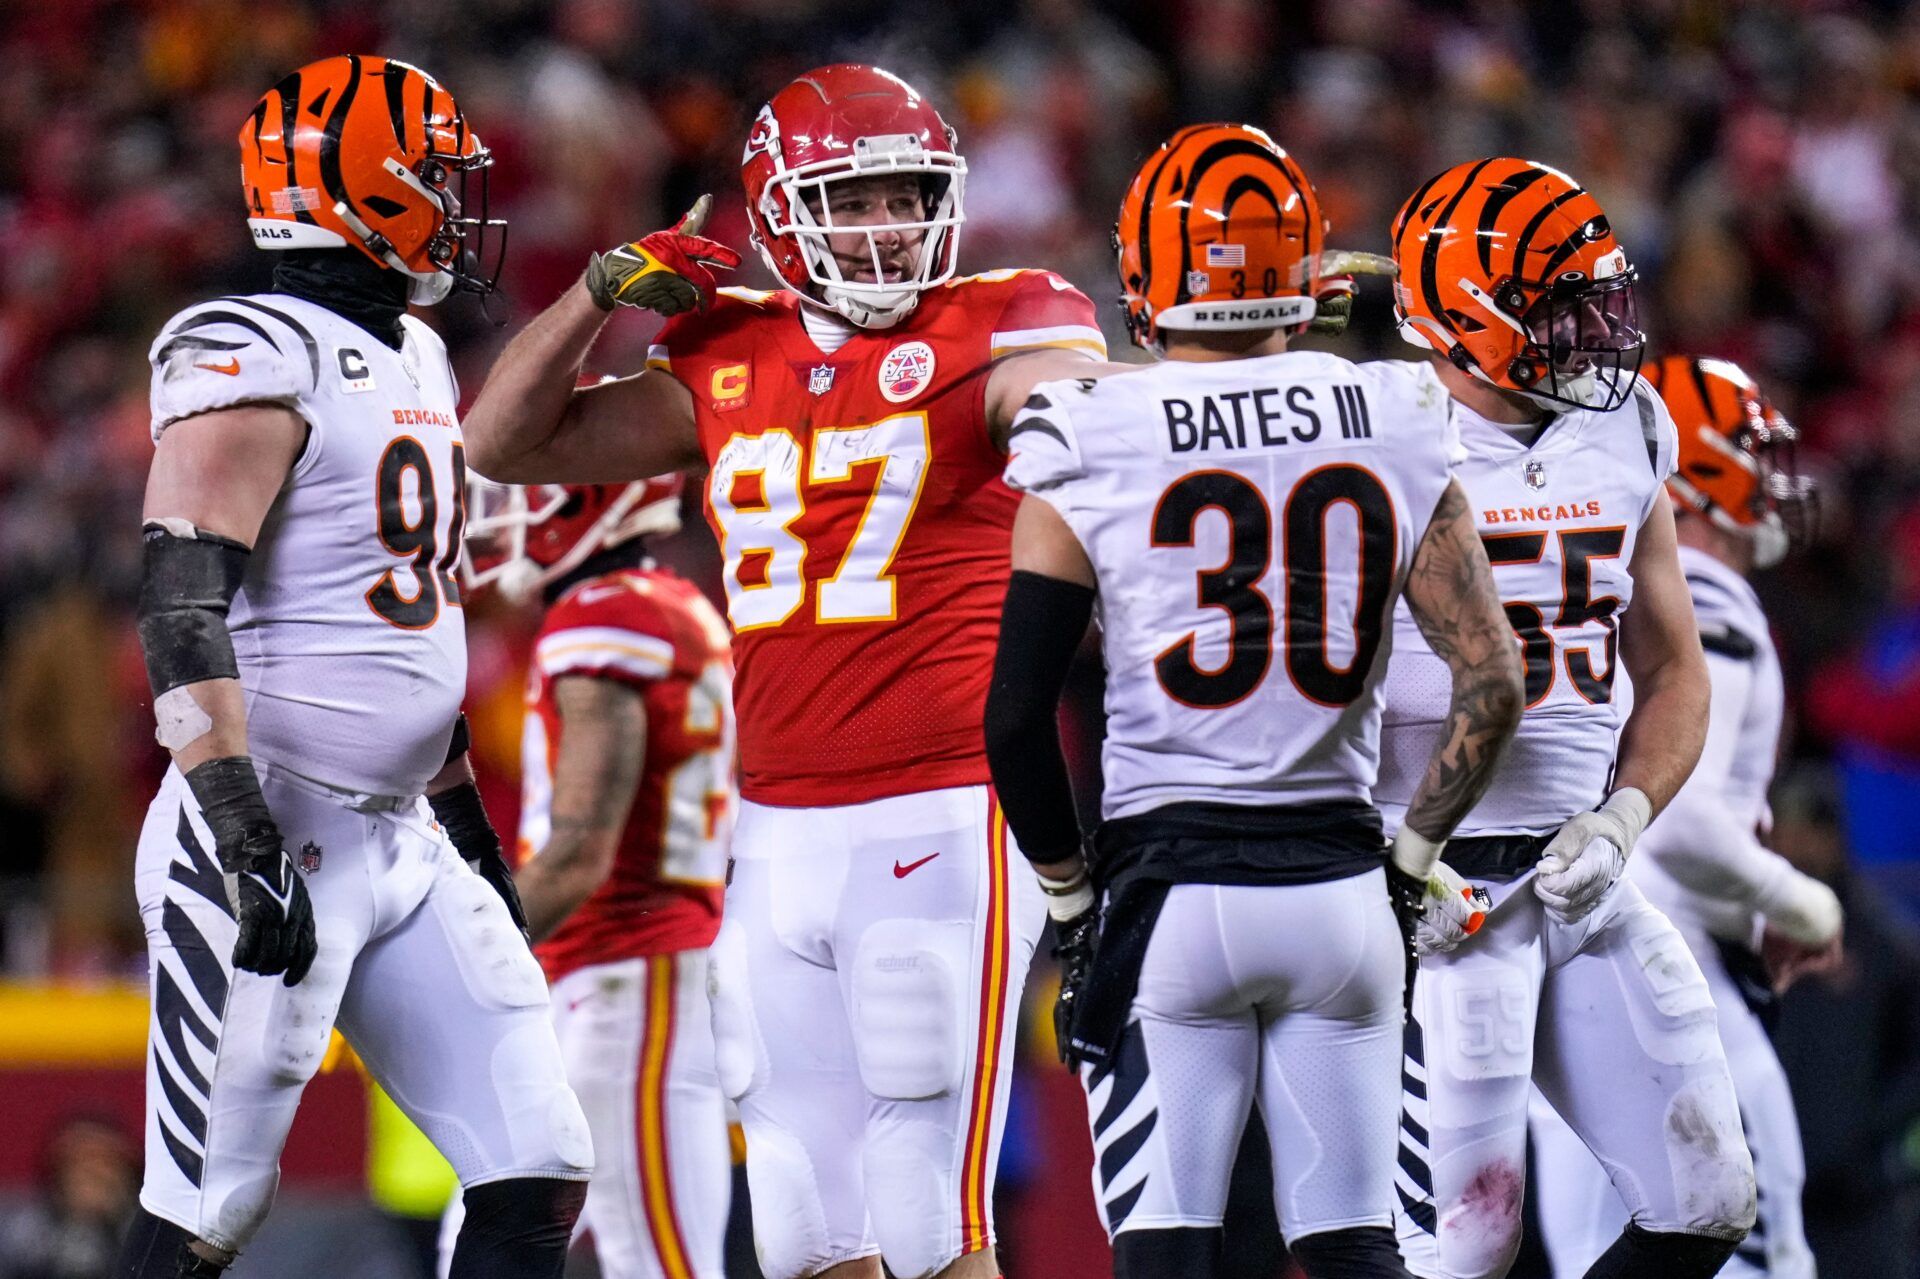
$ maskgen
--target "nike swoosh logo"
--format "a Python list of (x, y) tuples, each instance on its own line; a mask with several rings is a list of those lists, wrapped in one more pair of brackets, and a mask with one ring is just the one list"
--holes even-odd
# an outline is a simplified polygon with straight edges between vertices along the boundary
[(196, 363), (195, 367), (230, 376), (236, 376), (240, 370), (240, 363), (237, 358), (231, 358), (224, 364)]
[(893, 872), (895, 879), (902, 878), (941, 855), (937, 852), (903, 866), (897, 859), (894, 865)]

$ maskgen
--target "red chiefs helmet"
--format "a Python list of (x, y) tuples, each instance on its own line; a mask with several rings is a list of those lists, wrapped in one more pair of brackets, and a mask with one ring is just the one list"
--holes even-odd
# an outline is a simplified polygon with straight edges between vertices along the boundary
[[(834, 312), (860, 327), (886, 328), (911, 313), (921, 292), (951, 278), (956, 263), (966, 163), (956, 150), (956, 136), (935, 109), (910, 86), (885, 70), (857, 64), (838, 64), (809, 71), (778, 92), (758, 113), (741, 162), (753, 240), (773, 272), (804, 300)], [(899, 173), (919, 175), (925, 204), (919, 220), (835, 228), (826, 194), (835, 181)], [(827, 237), (863, 232), (874, 263), (874, 282), (848, 281), (836, 262)], [(877, 235), (920, 236), (918, 259), (904, 279), (887, 280)]]
[(685, 477), (678, 473), (620, 485), (505, 485), (473, 475), (469, 480), (462, 564), (463, 583), (471, 591), (492, 585), (513, 602), (527, 601), (599, 552), (644, 535), (673, 533), (680, 528), (680, 501)]

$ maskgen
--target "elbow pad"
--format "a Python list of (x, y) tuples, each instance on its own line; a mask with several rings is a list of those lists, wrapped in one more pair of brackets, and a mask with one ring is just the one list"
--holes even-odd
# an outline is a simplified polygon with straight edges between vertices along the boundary
[(187, 521), (170, 519), (145, 523), (143, 531), (143, 574), (137, 609), (138, 630), (152, 690), (156, 700), (177, 687), (212, 679), (237, 677), (238, 672), (226, 617), (245, 574), (251, 550), (238, 541), (197, 529)]

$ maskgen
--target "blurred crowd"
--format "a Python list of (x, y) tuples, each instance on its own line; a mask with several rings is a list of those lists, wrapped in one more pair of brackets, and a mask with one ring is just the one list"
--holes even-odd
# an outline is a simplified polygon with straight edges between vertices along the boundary
[[(1315, 176), (1340, 246), (1385, 251), (1388, 220), (1418, 182), (1458, 160), (1502, 151), (1561, 166), (1597, 193), (1640, 271), (1655, 350), (1727, 355), (1749, 367), (1803, 431), (1801, 465), (1824, 480), (1823, 527), (1814, 548), (1761, 583), (1779, 630), (1795, 714), (1774, 836), (1788, 854), (1886, 895), (1893, 937), (1920, 894), (1920, 577), (1920, 5), (1888, 0), (1036, 0), (270, 0), (68, 0), (10, 7), (0, 31), (0, 975), (131, 972), (141, 951), (129, 873), (138, 822), (161, 767), (131, 617), (147, 439), (147, 344), (165, 317), (192, 299), (267, 288), (268, 260), (251, 248), (240, 202), (235, 131), (257, 97), (287, 71), (320, 55), (363, 50), (414, 60), (453, 90), (494, 155), (493, 208), (513, 223), (503, 293), (487, 310), (461, 299), (433, 311), (470, 395), (505, 336), (568, 285), (591, 251), (653, 230), (709, 189), (719, 200), (708, 234), (747, 247), (736, 164), (757, 103), (810, 64), (856, 58), (896, 69), (940, 104), (971, 163), (962, 268), (1049, 265), (1104, 302), (1116, 293), (1107, 234), (1122, 186), (1142, 153), (1178, 123), (1231, 118), (1266, 126)], [(521, 620), (474, 612), (475, 700), (510, 805)], [(1365, 286), (1346, 353), (1411, 357), (1393, 335), (1385, 289)], [(645, 317), (621, 317), (594, 357), (603, 372), (637, 367), (649, 332)], [(672, 555), (716, 585), (698, 526)], [(756, 260), (735, 282), (771, 284)]]

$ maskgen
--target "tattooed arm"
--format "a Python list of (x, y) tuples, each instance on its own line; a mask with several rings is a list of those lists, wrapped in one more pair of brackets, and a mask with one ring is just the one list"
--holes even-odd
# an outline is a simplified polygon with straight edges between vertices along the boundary
[(547, 937), (604, 882), (613, 864), (644, 762), (646, 746), (646, 710), (640, 692), (631, 686), (598, 676), (575, 675), (558, 678), (552, 688), (562, 728), (553, 772), (552, 817), (549, 841), (517, 871), (516, 880), (534, 941)]
[(1452, 674), (1452, 698), (1443, 736), (1410, 803), (1404, 825), (1434, 845), (1444, 842), (1486, 789), (1501, 750), (1519, 722), (1524, 703), (1523, 672), (1518, 644), (1496, 593), (1488, 560), (1462, 490), (1456, 480), (1444, 491), (1414, 559), (1404, 592), (1414, 618), (1430, 646), (1447, 664)]

